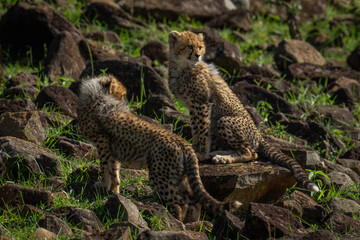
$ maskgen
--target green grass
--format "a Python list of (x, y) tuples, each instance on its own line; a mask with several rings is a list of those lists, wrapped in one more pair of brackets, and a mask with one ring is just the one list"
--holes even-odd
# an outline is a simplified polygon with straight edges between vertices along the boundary
[[(136, 30), (122, 29), (118, 28), (112, 29), (97, 19), (87, 19), (81, 15), (86, 5), (86, 1), (78, 1), (72, 0), (67, 2), (67, 6), (56, 6), (50, 1), (51, 8), (60, 12), (84, 33), (94, 32), (101, 30), (114, 30), (118, 35), (122, 43), (122, 48), (113, 44), (103, 43), (109, 47), (133, 57), (139, 57), (141, 48), (151, 40), (159, 40), (167, 44), (167, 37), (170, 30), (184, 31), (190, 27), (195, 28), (205, 27), (203, 23), (184, 15), (173, 21), (164, 20), (161, 24), (152, 19), (146, 21), (146, 26)], [(252, 31), (243, 34), (246, 40), (242, 42), (236, 41), (233, 30), (228, 28), (219, 29), (220, 36), (240, 47), (245, 65), (249, 65), (255, 62), (260, 65), (274, 64), (272, 47), (264, 50), (258, 46), (274, 46), (283, 39), (290, 39), (289, 29), (286, 23), (276, 15), (265, 16), (253, 14), (251, 21)], [(354, 12), (359, 14), (360, 4), (355, 0), (353, 6), (344, 10), (339, 10), (328, 5), (325, 16), (317, 21), (316, 26), (309, 22), (300, 23), (300, 30), (304, 39), (308, 38), (310, 30), (318, 28), (331, 37), (329, 41), (330, 47), (340, 32), (343, 36), (344, 44), (339, 52), (329, 52), (325, 48), (320, 50), (324, 57), (345, 61), (348, 56), (360, 42), (360, 26), (349, 27), (345, 22), (337, 23), (330, 28), (330, 23), (334, 17)], [(99, 160), (73, 159), (60, 153), (51, 137), (58, 136), (66, 136), (77, 140), (86, 142), (74, 129), (68, 128), (69, 118), (62, 119), (58, 108), (48, 107), (41, 110), (59, 122), (59, 126), (49, 127), (46, 131), (46, 141), (40, 146), (48, 148), (52, 151), (61, 159), (62, 179), (67, 184), (74, 182), (89, 182), (89, 177), (86, 167), (91, 165), (99, 166)], [(327, 128), (332, 134), (345, 143), (347, 149), (354, 147), (349, 141), (348, 134), (325, 119), (315, 119), (311, 116), (310, 112), (322, 107), (334, 105), (334, 101), (323, 91), (327, 84), (326, 80), (316, 88), (304, 87), (301, 83), (296, 86), (299, 90), (295, 93), (290, 90), (285, 97), (288, 101), (304, 112), (300, 120), (313, 120), (319, 122)], [(34, 73), (39, 77), (38, 88), (52, 84), (68, 87), (74, 80), (70, 78), (58, 77), (54, 83), (50, 82), (48, 78), (42, 74), (43, 66), (42, 61), (37, 65), (33, 63), (31, 51), (29, 50), (28, 58), (21, 62), (9, 62), (7, 52), (2, 52), (5, 59), (2, 65), (5, 77), (0, 82), (0, 98), (4, 97), (3, 93), (6, 89), (4, 80), (9, 79), (22, 72)], [(44, 206), (38, 207), (43, 210), (50, 211), (59, 207), (68, 206), (93, 210), (102, 221), (106, 230), (112, 224), (122, 219), (110, 219), (103, 206), (109, 195), (98, 194), (95, 200), (89, 200), (81, 194), (76, 195), (73, 191), (65, 192), (61, 195), (57, 195), (54, 200), (54, 204), (49, 210)], [(37, 227), (38, 220), (42, 218), (44, 214), (21, 215), (19, 210), (10, 208), (0, 211), (0, 226), (6, 231), (6, 236), (16, 239), (28, 239)], [(356, 184), (347, 189), (340, 190), (333, 186), (328, 187), (322, 181), (320, 177), (329, 178), (323, 171), (310, 170), (310, 176), (321, 188), (320, 193), (312, 193), (312, 197), (319, 203), (326, 207), (333, 197), (350, 198), (360, 201), (360, 185)], [(268, 116), (273, 110), (270, 104), (265, 101), (259, 101), (256, 107), (267, 126), (266, 134), (292, 141), (294, 137), (287, 133), (283, 125), (277, 124), (272, 125), (268, 124)], [(34, 174), (26, 178), (19, 176), (14, 177), (15, 181), (26, 187), (35, 188), (37, 183), (45, 180), (45, 176)], [(138, 177), (127, 177), (121, 181), (121, 189), (133, 184), (141, 186), (150, 184), (142, 176)], [(131, 101), (131, 106), (141, 114), (149, 96), (144, 95), (146, 89), (142, 89), (140, 97)], [(163, 230), (162, 219), (156, 216), (144, 216), (145, 220), (152, 222), (153, 230)], [(360, 103), (356, 103), (356, 107), (352, 112), (357, 121), (351, 122), (352, 126), (360, 128)], [(6, 12), (5, 4), (13, 4), (20, 1), (14, 0), (5, 0), (0, 2), (0, 16)], [(189, 114), (188, 109), (175, 98), (175, 104), (180, 113)], [(322, 153), (326, 150), (317, 143), (310, 143), (310, 147)], [(181, 127), (178, 120), (172, 123), (175, 129), (181, 135)], [(340, 152), (333, 151), (328, 159), (335, 161)], [(156, 116), (155, 120), (160, 124), (165, 124), (164, 116)], [(139, 200), (143, 199), (139, 192), (129, 196)], [(0, 186), (8, 183), (10, 179), (0, 178)], [(73, 178), (70, 177), (72, 172), (80, 168), (79, 174)], [(320, 226), (303, 223), (315, 230)], [(137, 232), (132, 231), (133, 240), (137, 237)], [(82, 233), (75, 233), (75, 237), (81, 237)], [(231, 80), (232, 74), (224, 72)], [(160, 66), (158, 62), (154, 61), (153, 65)], [(275, 91), (270, 85), (267, 90)], [(206, 216), (205, 220), (214, 221)], [(243, 235), (238, 239), (247, 239)], [(155, 192), (153, 198), (158, 200)], [(352, 216), (358, 220), (360, 216)], [(214, 239), (210, 232), (209, 238)]]

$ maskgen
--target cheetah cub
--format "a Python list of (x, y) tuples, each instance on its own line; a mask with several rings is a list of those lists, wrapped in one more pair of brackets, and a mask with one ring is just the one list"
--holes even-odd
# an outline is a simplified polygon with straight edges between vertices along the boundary
[[(229, 203), (220, 202), (210, 196), (204, 188), (200, 179), (197, 156), (189, 143), (177, 135), (152, 123), (143, 120), (131, 112), (126, 102), (122, 101), (108, 93), (118, 81), (111, 77), (101, 77), (84, 81), (80, 87), (78, 111), (78, 127), (81, 134), (94, 143), (98, 150), (101, 161), (102, 184), (107, 189), (119, 194), (120, 179), (119, 174), (120, 162), (132, 168), (148, 168), (150, 182), (161, 198), (168, 206), (171, 213), (181, 221), (190, 222), (199, 220), (201, 207), (213, 214), (221, 213), (231, 207)], [(240, 206), (240, 202), (234, 202), (232, 206), (236, 208)]]
[[(210, 159), (217, 164), (234, 163), (238, 162), (256, 160), (258, 156), (257, 153), (261, 154), (276, 163), (290, 169), (299, 183), (311, 191), (319, 191), (319, 188), (313, 182), (308, 179), (307, 174), (296, 161), (284, 154), (267, 142), (263, 138), (250, 116), (240, 101), (227, 84), (219, 74), (213, 65), (206, 64), (201, 59), (205, 52), (205, 46), (202, 34), (197, 34), (190, 32), (182, 32), (172, 31), (168, 37), (170, 49), (169, 54), (169, 87), (173, 94), (189, 109), (193, 139), (193, 146), (200, 160)], [(209, 151), (219, 149), (220, 144), (226, 145), (225, 149), (229, 149), (231, 151)]]

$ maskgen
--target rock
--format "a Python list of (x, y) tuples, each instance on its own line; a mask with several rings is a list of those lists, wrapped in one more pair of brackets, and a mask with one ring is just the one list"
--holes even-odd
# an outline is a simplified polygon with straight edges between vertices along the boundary
[(279, 149), (285, 154), (292, 158), (293, 158), (300, 164), (303, 169), (314, 169), (319, 165), (324, 165), (324, 164), (318, 152), (319, 151), (314, 150), (311, 148), (297, 145), (293, 143), (273, 137), (269, 136), (263, 136), (264, 138), (267, 142), (271, 142), (272, 145)]
[(150, 186), (144, 184), (138, 183), (134, 183), (132, 184), (120, 189), (120, 193), (125, 195), (129, 195), (137, 199), (146, 198), (150, 198), (153, 194), (154, 193)]
[(17, 86), (21, 86), (23, 85), (36, 87), (37, 85), (38, 78), (34, 75), (30, 73), (26, 72), (22, 72), (9, 79), (5, 84), (6, 88), (9, 88)]
[(247, 205), (250, 202), (274, 202), (284, 194), (287, 188), (291, 187), (296, 182), (290, 171), (282, 167), (262, 162), (251, 162), (249, 163), (241, 163), (221, 165), (200, 165), (200, 173), (201, 179), (205, 188), (210, 195), (219, 200), (230, 201), (237, 200)]
[(208, 240), (208, 238), (206, 234), (201, 232), (187, 231), (154, 231), (146, 230), (138, 235), (137, 239), (140, 240), (148, 240), (152, 239), (163, 240), (169, 240), (173, 239), (180, 240), (191, 240), (195, 239), (200, 240)]
[(225, 13), (215, 17), (210, 21), (206, 25), (212, 28), (222, 28), (223, 26), (227, 26), (228, 28), (237, 29), (244, 32), (249, 32), (251, 29), (251, 23), (250, 25), (251, 17), (250, 12), (246, 10), (240, 8), (240, 9), (233, 10), (226, 12)]
[(351, 94), (352, 97), (358, 101), (360, 100), (360, 97), (358, 93), (360, 92), (360, 82), (357, 80), (345, 77), (340, 77), (334, 81), (330, 84), (329, 84), (327, 88), (326, 87), (327, 92), (335, 92), (341, 88), (346, 88), (350, 90)]
[(321, 66), (315, 64), (307, 63), (292, 63), (288, 68), (288, 79), (293, 79), (295, 78), (301, 80), (311, 79), (317, 82), (321, 82), (324, 84), (326, 78), (329, 84), (330, 84), (340, 77), (344, 77), (351, 78), (356, 80), (360, 80), (360, 72), (355, 71), (350, 69), (339, 67), (329, 65)]
[(149, 202), (151, 203), (143, 204), (137, 204), (138, 210), (144, 215), (149, 217), (145, 219), (150, 219), (153, 217), (157, 219), (161, 219), (161, 221), (148, 221), (149, 229), (153, 229), (157, 228), (170, 231), (181, 231), (185, 230), (185, 227), (183, 223), (172, 216), (165, 207), (159, 204), (154, 202)]
[(213, 228), (213, 224), (209, 221), (204, 220), (196, 222), (185, 223), (185, 229), (190, 231), (201, 232), (207, 233), (207, 232), (212, 230)]
[[(4, 71), (2, 66), (0, 62), (0, 79), (4, 79), (5, 77)], [(2, 56), (1, 54), (0, 57), (0, 61), (1, 63)]]
[(353, 120), (353, 116), (351, 112), (348, 109), (340, 107), (334, 106), (323, 106), (321, 107), (315, 108), (310, 114), (311, 117), (317, 119), (322, 119), (325, 121), (330, 121), (334, 122), (345, 121), (351, 122)]
[(41, 227), (40, 227), (36, 229), (32, 236), (32, 239), (43, 240), (49, 240), (58, 239), (56, 235), (56, 234), (53, 233)]
[(67, 221), (81, 229), (87, 232), (91, 233), (95, 233), (103, 231), (103, 226), (101, 222), (93, 211), (86, 209), (75, 209), (72, 213), (68, 214)]
[(100, 30), (100, 31), (88, 33), (84, 36), (87, 38), (94, 39), (92, 40), (103, 42), (108, 42), (116, 45), (117, 47), (122, 48), (122, 44), (120, 39), (116, 33), (112, 31), (110, 31)]
[(91, 0), (86, 8), (84, 15), (89, 19), (93, 19), (95, 18), (101, 22), (105, 23), (109, 28), (114, 29), (120, 28), (131, 29), (136, 28), (134, 29), (140, 28), (140, 26), (145, 25), (128, 14), (117, 4), (112, 1), (108, 0)]
[(332, 41), (330, 35), (323, 33), (320, 29), (314, 28), (316, 29), (312, 29), (307, 35), (309, 36), (306, 39), (307, 42), (313, 46), (318, 49), (321, 48), (323, 48), (330, 45)]
[(54, 196), (50, 191), (46, 190), (38, 190), (26, 188), (21, 186), (21, 185), (9, 183), (4, 185), (0, 187), (0, 192), (2, 193), (0, 197), (0, 207), (5, 207), (5, 204), (10, 206), (14, 206), (23, 204), (27, 204), (39, 207), (42, 203), (49, 208), (53, 203)]
[[(244, 75), (236, 77), (236, 76), (232, 78), (231, 83), (231, 85), (234, 85), (239, 82), (243, 82), (270, 90), (278, 95), (283, 97), (290, 91), (297, 92), (298, 90), (299, 89), (288, 81), (284, 81), (283, 79), (278, 78), (273, 74), (270, 72), (265, 72), (264, 68), (255, 70), (253, 67), (251, 69), (247, 67), (244, 67), (243, 70), (242, 75), (244, 72)], [(272, 77), (265, 77), (262, 75), (272, 75)]]
[(340, 189), (344, 190), (347, 188), (348, 188), (354, 184), (356, 183), (346, 174), (342, 172), (336, 171), (328, 173), (328, 178), (329, 176), (330, 180), (323, 182), (329, 186), (335, 185), (336, 189)]
[(272, 107), (274, 112), (280, 112), (288, 114), (295, 116), (300, 116), (301, 112), (294, 106), (282, 97), (264, 88), (242, 81), (235, 84), (230, 87), (233, 91), (238, 97), (242, 103), (246, 106), (251, 106), (255, 107), (259, 101), (265, 101), (269, 103)]
[(151, 60), (145, 57), (138, 58), (134, 58), (121, 52), (115, 50), (103, 44), (103, 43), (92, 40), (83, 40), (79, 42), (79, 49), (82, 56), (85, 60), (87, 63), (87, 68), (91, 67), (91, 64), (95, 61), (111, 61), (111, 60), (131, 62), (133, 63), (142, 64), (149, 66), (151, 66)]
[(65, 31), (56, 36), (48, 47), (47, 55), (44, 61), (44, 73), (52, 78), (57, 77), (64, 77), (71, 78), (77, 81), (81, 73), (85, 68), (85, 63), (80, 53), (77, 42), (73, 38), (72, 33)]
[[(359, 137), (359, 129), (350, 125), (351, 122), (355, 121), (355, 119), (353, 119), (353, 114), (346, 108), (334, 106), (323, 106), (321, 107), (315, 108), (308, 113), (309, 114), (309, 118), (313, 119), (316, 121), (322, 121), (330, 123), (330, 127), (338, 129), (343, 131), (346, 135), (352, 139), (357, 140)], [(340, 96), (339, 99), (341, 98)]]
[(241, 8), (243, 9), (250, 10), (251, 2), (250, 0), (232, 0), (232, 1), (237, 8)]
[(25, 177), (23, 178), (31, 177), (30, 173), (52, 175), (56, 175), (61, 173), (61, 169), (60, 164), (61, 160), (54, 154), (49, 150), (41, 147), (35, 144), (19, 139), (12, 137), (0, 137), (0, 146), (2, 150), (1, 154), (6, 161), (5, 164), (8, 172), (10, 176), (15, 177)]
[(57, 149), (63, 154), (65, 154), (65, 156), (69, 156), (73, 158), (85, 159), (89, 161), (94, 160), (98, 157), (98, 153), (96, 148), (89, 144), (72, 139), (71, 139), (64, 137), (59, 136), (55, 136), (48, 139), (48, 142), (51, 142), (51, 145)]
[(149, 175), (148, 171), (142, 170), (123, 168), (121, 168), (120, 171), (120, 179), (124, 181), (127, 179), (132, 178), (130, 179), (139, 178), (143, 178), (145, 182), (146, 181), (149, 181)]
[(353, 70), (360, 71), (360, 45), (353, 50), (347, 59), (347, 62), (348, 64)]
[(64, 31), (69, 31), (77, 43), (82, 37), (81, 33), (74, 27), (72, 23), (59, 13), (53, 10), (45, 4), (31, 5), (27, 3), (20, 2), (9, 9), (2, 17), (0, 24), (0, 44), (3, 49), (10, 49), (10, 56), (14, 59), (18, 59), (18, 56), (25, 57), (27, 56), (27, 52), (31, 49), (32, 62), (36, 63), (44, 58), (45, 54), (44, 45), (49, 46), (50, 44), (57, 35)]
[[(167, 97), (171, 103), (172, 101), (173, 103), (170, 91), (168, 90), (166, 82), (150, 67), (142, 65), (135, 63), (124, 61), (105, 61), (101, 62), (93, 62), (93, 71), (90, 66), (85, 69), (82, 74), (80, 78), (84, 79), (92, 75), (92, 71), (95, 76), (102, 74), (102, 69), (107, 69), (106, 73), (114, 76), (125, 86), (127, 90), (127, 94), (128, 98), (141, 99), (141, 96), (148, 97), (154, 95), (163, 95)], [(77, 93), (78, 90), (75, 84), (70, 89)], [(142, 90), (141, 85), (142, 80), (144, 85), (144, 91), (145, 92), (141, 93)]]
[(148, 100), (143, 107), (144, 111), (144, 115), (150, 118), (157, 119), (162, 122), (160, 126), (164, 126), (164, 124), (170, 124), (171, 128), (167, 130), (173, 131), (185, 138), (190, 140), (192, 137), (191, 132), (190, 121), (189, 123), (190, 116), (177, 111), (172, 99), (170, 99), (163, 95), (152, 95)]
[(231, 239), (235, 239), (240, 235), (242, 234), (245, 227), (245, 224), (238, 218), (227, 211), (226, 210), (225, 214), (220, 216), (216, 221), (212, 230), (212, 234), (217, 238), (215, 239), (224, 239), (226, 238)]
[(274, 56), (274, 60), (279, 70), (283, 71), (287, 70), (288, 66), (293, 63), (307, 63), (316, 64), (321, 66), (325, 64), (326, 62), (325, 58), (317, 51), (314, 47), (307, 43), (299, 40), (293, 40), (287, 39), (289, 40), (283, 40), (279, 45)]
[(356, 143), (354, 147), (354, 148), (351, 149), (345, 152), (341, 157), (342, 158), (348, 158), (353, 159), (360, 160), (360, 143), (357, 147), (356, 145)]
[(292, 119), (286, 119), (284, 118), (277, 121), (282, 125), (284, 125), (287, 132), (310, 142), (316, 143), (323, 142), (325, 138), (331, 145), (333, 147), (337, 149), (341, 149), (342, 151), (346, 151), (345, 145), (341, 142), (323, 126), (317, 122), (309, 121), (303, 121)]
[(139, 233), (140, 233), (135, 226), (134, 226), (130, 224), (123, 224), (127, 222), (122, 222), (111, 225), (106, 231), (92, 234), (90, 236), (86, 236), (82, 238), (77, 238), (75, 239), (88, 240), (95, 240), (93, 239), (100, 240), (108, 240), (112, 239), (127, 240), (131, 240), (133, 236)]
[[(144, 107), (144, 115), (145, 115), (151, 118), (160, 118), (160, 117), (167, 123), (172, 120), (175, 120), (166, 118), (170, 116), (167, 115), (163, 116), (166, 111), (165, 109), (176, 111), (176, 107), (173, 101), (165, 96), (163, 95), (152, 95), (148, 100), (143, 107)], [(181, 113), (177, 112), (179, 113), (179, 117), (180, 117)], [(184, 115), (183, 117), (189, 117)]]
[(122, 217), (122, 221), (126, 221), (145, 229), (148, 229), (148, 226), (146, 222), (141, 215), (135, 204), (134, 204), (128, 199), (120, 195), (114, 194), (108, 199), (108, 200), (105, 204), (105, 208), (113, 219), (116, 219)]
[(339, 88), (338, 90), (334, 92), (331, 96), (331, 100), (334, 100), (334, 103), (340, 105), (345, 104), (350, 110), (354, 110), (355, 108), (355, 102), (350, 90), (346, 88)]
[(71, 123), (67, 126), (66, 126), (71, 118), (70, 117), (60, 113), (52, 111), (50, 108), (50, 112), (40, 111), (38, 111), (40, 118), (41, 123), (44, 129), (48, 129), (46, 128), (51, 127), (57, 128), (55, 127), (65, 126), (64, 129), (68, 131), (63, 134), (68, 134), (73, 136), (77, 134), (75, 129), (76, 127), (71, 125)]
[(265, 239), (270, 236), (276, 238), (293, 233), (298, 234), (302, 234), (304, 229), (302, 225), (292, 214), (289, 210), (268, 204), (259, 203), (255, 203), (251, 202), (249, 208), (248, 215), (245, 224), (246, 229), (246, 233), (252, 238), (257, 239)]
[[(315, 1), (307, 0), (300, 0), (300, 11), (297, 15), (297, 20), (302, 22), (313, 19), (315, 17), (321, 17), (325, 13), (326, 7), (326, 0)], [(287, 18), (286, 9), (284, 5), (280, 5), (278, 6), (267, 2), (263, 0), (252, 0), (251, 7), (252, 11), (259, 13), (267, 15), (273, 15), (278, 16), (284, 20), (288, 19)]]
[(301, 218), (303, 214), (303, 210), (301, 206), (297, 201), (289, 199), (290, 200), (285, 200), (277, 205), (278, 206), (285, 208), (292, 212), (295, 215), (300, 217)]
[(242, 62), (242, 58), (241, 53), (239, 47), (235, 44), (229, 42), (220, 36), (219, 32), (215, 29), (205, 28), (200, 29), (191, 29), (189, 30), (197, 34), (201, 33), (204, 35), (204, 39), (206, 50), (203, 61), (208, 62), (216, 64), (215, 65), (224, 69), (231, 74), (240, 69)]
[(356, 173), (360, 175), (360, 161), (358, 160), (351, 159), (347, 159), (341, 158), (342, 159), (337, 159), (337, 163), (338, 163), (345, 167), (349, 168), (355, 172)]
[(40, 120), (40, 117), (37, 111), (31, 111), (27, 112), (7, 112), (0, 115), (0, 136), (11, 136), (36, 143), (42, 143), (45, 139), (45, 133)]
[(331, 240), (335, 240), (337, 239), (335, 235), (330, 231), (328, 230), (320, 229), (314, 232), (311, 232), (307, 234), (292, 234), (288, 236), (280, 238), (283, 240), (304, 240), (321, 239)]
[[(345, 185), (343, 186), (345, 187), (352, 184), (352, 182), (358, 182), (360, 181), (360, 177), (355, 172), (348, 168), (344, 167), (339, 164), (334, 163), (328, 160), (324, 159), (325, 166), (326, 167), (322, 169), (326, 174), (334, 173), (334, 180), (337, 179), (337, 181), (340, 185), (339, 186)], [(339, 173), (341, 174), (336, 174)]]
[(4, 161), (2, 156), (0, 153), (0, 169), (2, 169), (0, 176), (2, 179), (5, 179), (5, 177), (7, 174), (7, 169), (5, 163), (4, 165)]
[(154, 0), (150, 2), (144, 0), (140, 0), (135, 2), (126, 2), (124, 7), (133, 13), (134, 17), (140, 15), (145, 18), (152, 17), (159, 21), (163, 21), (164, 18), (171, 20), (175, 20), (181, 15), (186, 15), (191, 18), (195, 18), (201, 20), (208, 20), (215, 16), (217, 16), (229, 10), (235, 9), (235, 7), (230, 1), (216, 0), (210, 2), (202, 0), (177, 0), (164, 2), (159, 0)]
[[(74, 195), (78, 198), (84, 199), (88, 199), (92, 201), (97, 199), (101, 196), (108, 196), (110, 193), (106, 191), (103, 187), (99, 187), (96, 183), (98, 182), (100, 175), (100, 167), (91, 165), (89, 166), (85, 166), (81, 168), (78, 168), (70, 174), (66, 180), (67, 186), (65, 191), (73, 191)], [(144, 179), (144, 181), (148, 181), (148, 172), (139, 170), (120, 168), (120, 177), (121, 181), (126, 181), (129, 179)], [(121, 189), (123, 193), (124, 192), (135, 191), (139, 196), (143, 196), (147, 194), (151, 195), (152, 191), (145, 185), (141, 185), (140, 191), (138, 188), (134, 189), (135, 185), (130, 185)]]
[(259, 128), (263, 126), (264, 126), (263, 118), (262, 118), (260, 114), (255, 107), (247, 106), (245, 106), (245, 108), (250, 115), (255, 124), (257, 128)]
[(3, 94), (7, 98), (15, 99), (16, 98), (25, 98), (27, 97), (34, 101), (39, 91), (36, 87), (24, 85), (25, 86), (17, 86), (9, 88), (6, 89)]
[[(245, 72), (241, 72), (241, 76), (239, 77), (249, 77), (249, 75), (254, 75), (255, 79), (258, 82), (253, 84), (258, 84), (260, 79), (265, 78), (271, 78), (269, 79), (264, 79), (268, 81), (272, 80), (274, 84), (275, 85), (283, 84), (287, 84), (286, 82), (282, 81), (280, 73), (276, 71), (274, 67), (270, 65), (261, 66), (255, 63), (253, 63), (249, 66), (243, 66), (242, 69)], [(236, 82), (235, 78), (232, 82), (234, 83)], [(289, 87), (291, 88), (291, 86), (289, 83)]]
[(97, 182), (100, 175), (100, 168), (101, 167), (92, 165), (86, 166), (85, 164), (85, 166), (77, 168), (68, 175), (66, 182), (69, 183), (76, 182), (93, 183)]
[(141, 54), (143, 54), (149, 58), (153, 61), (156, 60), (163, 64), (168, 62), (168, 55), (169, 49), (168, 45), (165, 44), (160, 41), (154, 40), (149, 42), (140, 50)]
[(349, 199), (335, 197), (333, 198), (332, 198), (330, 202), (330, 206), (336, 211), (340, 211), (350, 216), (352, 216), (355, 214), (359, 214), (360, 210), (360, 204), (353, 200)]
[(57, 236), (70, 237), (73, 235), (72, 231), (70, 228), (64, 221), (57, 217), (53, 215), (48, 215), (43, 218), (39, 220), (38, 225), (43, 228), (48, 230), (53, 233)]
[(60, 177), (49, 177), (38, 183), (39, 188), (45, 189), (49, 190), (53, 192), (60, 192), (64, 190), (65, 183), (63, 179)]
[(16, 205), (15, 207), (16, 211), (18, 211), (21, 217), (26, 217), (30, 215), (42, 215), (46, 213), (37, 206), (29, 205), (30, 204), (25, 204), (23, 205)]
[(0, 99), (0, 115), (6, 112), (12, 112), (31, 111), (35, 111), (36, 109), (35, 105), (31, 100), (27, 98), (22, 98), (24, 99)]
[(338, 211), (334, 211), (326, 217), (326, 218), (321, 224), (322, 227), (331, 226), (331, 231), (336, 234), (360, 233), (360, 223), (356, 220), (355, 219), (344, 214)]
[(296, 214), (296, 211), (295, 214), (297, 215), (308, 223), (312, 224), (316, 224), (320, 222), (324, 219), (327, 214), (327, 210), (315, 201), (309, 196), (302, 192), (297, 190), (296, 189), (290, 197), (290, 199), (285, 200), (280, 206), (284, 207), (292, 211), (291, 207), (298, 207), (299, 205), (301, 214)]
[(39, 109), (46, 107), (50, 108), (50, 107), (54, 108), (58, 107), (59, 108), (61, 112), (74, 118), (78, 117), (77, 116), (77, 106), (78, 98), (72, 91), (67, 88), (61, 86), (51, 85), (50, 86), (44, 87), (40, 92), (35, 101), (38, 106)]

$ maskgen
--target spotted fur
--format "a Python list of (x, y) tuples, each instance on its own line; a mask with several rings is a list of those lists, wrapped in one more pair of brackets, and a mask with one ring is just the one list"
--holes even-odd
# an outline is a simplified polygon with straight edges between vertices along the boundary
[[(118, 97), (108, 94), (109, 89), (113, 89), (112, 84), (116, 84), (117, 80), (110, 77), (102, 77), (84, 81), (80, 87), (78, 114), (78, 127), (81, 134), (94, 143), (99, 152), (101, 160), (101, 169), (103, 177), (102, 183), (105, 188), (119, 194), (120, 179), (119, 174), (120, 162), (131, 168), (148, 168), (150, 182), (161, 198), (168, 206), (170, 211), (180, 220), (185, 222), (198, 221), (200, 216), (201, 207), (214, 214), (221, 213), (231, 206), (227, 203), (220, 202), (210, 196), (203, 187), (199, 174), (198, 161), (194, 151), (189, 143), (175, 134), (154, 124), (143, 120), (131, 112), (126, 102), (120, 101)], [(240, 203), (235, 201), (233, 206), (239, 207)]]
[[(315, 183), (309, 180), (307, 174), (296, 161), (284, 154), (279, 150), (266, 142), (255, 125), (252, 119), (238, 98), (229, 87), (219, 74), (213, 65), (206, 64), (201, 58), (205, 53), (205, 46), (202, 34), (195, 34), (191, 32), (182, 32), (172, 31), (169, 35), (169, 43), (170, 47), (169, 58), (169, 87), (172, 92), (190, 111), (192, 132), (193, 136), (193, 147), (197, 153), (200, 161), (206, 159), (211, 159), (215, 164), (228, 163), (233, 163), (245, 161), (256, 160), (258, 156), (257, 153), (261, 154), (268, 158), (272, 161), (291, 170), (298, 182), (310, 190), (315, 191), (319, 190)], [(228, 151), (216, 151), (224, 141)]]

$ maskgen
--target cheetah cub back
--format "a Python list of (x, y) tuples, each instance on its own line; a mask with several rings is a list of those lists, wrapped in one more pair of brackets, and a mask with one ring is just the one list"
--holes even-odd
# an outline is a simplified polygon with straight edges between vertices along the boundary
[[(214, 67), (202, 61), (202, 57), (205, 53), (204, 35), (190, 32), (182, 32), (172, 31), (169, 35), (169, 87), (172, 93), (189, 109), (193, 139), (193, 146), (200, 160), (211, 159), (215, 164), (233, 163), (245, 161), (256, 160), (259, 154), (278, 164), (290, 169), (299, 183), (305, 187), (312, 191), (319, 191), (318, 187), (313, 182), (309, 180), (307, 174), (296, 161), (284, 154), (278, 149), (266, 142), (255, 125), (251, 117), (242, 104), (237, 96), (233, 92)], [(225, 152), (223, 145), (225, 145)]]
[[(119, 187), (120, 181), (119, 174), (120, 162), (132, 168), (148, 168), (150, 182), (161, 198), (167, 205), (176, 218), (184, 222), (199, 221), (201, 207), (213, 214), (221, 213), (230, 207), (229, 203), (220, 202), (210, 196), (203, 187), (199, 174), (198, 161), (195, 153), (189, 143), (175, 134), (152, 123), (146, 122), (131, 112), (127, 104), (109, 93), (109, 89), (113, 89), (113, 84), (117, 84), (117, 80), (111, 77), (101, 77), (84, 81), (80, 87), (78, 114), (78, 127), (81, 134), (95, 144), (99, 152), (103, 186), (107, 189), (119, 194)], [(240, 202), (234, 202), (233, 207), (240, 207)]]

